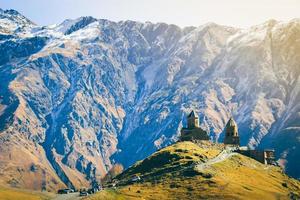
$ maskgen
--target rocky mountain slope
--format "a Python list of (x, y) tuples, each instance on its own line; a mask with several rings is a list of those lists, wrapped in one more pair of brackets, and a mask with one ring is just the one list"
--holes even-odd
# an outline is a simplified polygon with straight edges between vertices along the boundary
[(210, 23), (197, 27), (180, 28), (174, 25), (145, 23), (129, 21), (114, 22), (90, 17), (82, 17), (75, 20), (67, 20), (60, 24), (48, 26), (38, 26), (14, 10), (0, 11), (0, 179), (5, 184), (20, 187), (53, 189), (59, 185), (84, 186), (95, 180), (99, 180), (114, 163), (121, 163), (126, 167), (149, 155), (157, 149), (176, 141), (180, 129), (185, 122), (185, 114), (194, 108), (200, 116), (201, 126), (209, 132), (212, 139), (218, 140), (227, 120), (233, 115), (239, 126), (242, 144), (262, 148), (275, 148), (277, 157), (288, 173), (295, 177), (300, 177), (299, 165), (300, 143), (299, 137), (300, 85), (299, 75), (300, 71), (300, 21), (296, 19), (286, 23), (271, 21), (244, 30)]
[[(208, 142), (204, 142), (197, 144), (190, 142), (180, 142), (162, 149), (134, 165), (115, 178), (118, 185), (118, 190), (109, 195), (104, 191), (88, 198), (93, 200), (100, 199), (105, 195), (112, 197), (107, 199), (182, 199), (282, 199), (296, 199), (300, 198), (300, 182), (285, 175), (278, 166), (264, 165), (252, 159), (237, 153), (230, 152), (230, 150), (222, 145), (216, 145)], [(140, 180), (134, 179), (134, 177), (140, 177)]]

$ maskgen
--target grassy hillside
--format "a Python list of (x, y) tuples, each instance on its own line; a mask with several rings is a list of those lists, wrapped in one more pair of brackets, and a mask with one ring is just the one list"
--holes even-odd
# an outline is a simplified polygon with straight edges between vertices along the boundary
[(35, 192), (27, 190), (14, 189), (10, 188), (2, 187), (0, 185), (0, 199), (3, 200), (46, 200), (50, 199), (56, 195), (48, 193)]
[[(121, 174), (116, 178), (120, 186), (114, 191), (104, 191), (88, 198), (93, 200), (102, 199), (202, 199), (281, 199), (300, 198), (300, 182), (285, 175), (279, 167), (264, 165), (252, 159), (236, 153), (230, 155), (224, 159), (213, 163), (210, 161), (224, 150), (224, 146), (207, 143), (196, 144), (189, 142), (180, 142), (159, 151), (144, 160), (139, 162)], [(130, 181), (134, 175), (138, 175), (143, 179), (138, 183)]]

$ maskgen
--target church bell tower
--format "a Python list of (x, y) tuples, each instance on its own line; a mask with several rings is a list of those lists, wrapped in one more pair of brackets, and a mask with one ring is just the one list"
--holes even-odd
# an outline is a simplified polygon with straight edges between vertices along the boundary
[(192, 110), (190, 114), (189, 114), (187, 118), (188, 122), (188, 127), (187, 127), (188, 129), (199, 128), (199, 118), (197, 114)]
[(238, 131), (238, 127), (236, 123), (232, 117), (231, 117), (227, 123), (225, 129), (225, 135), (224, 144), (235, 145), (239, 146), (240, 144), (240, 140)]

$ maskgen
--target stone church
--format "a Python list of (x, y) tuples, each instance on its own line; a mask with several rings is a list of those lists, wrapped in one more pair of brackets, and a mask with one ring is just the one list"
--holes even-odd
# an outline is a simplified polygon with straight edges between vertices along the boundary
[[(275, 152), (273, 149), (259, 150), (254, 150), (250, 149), (247, 147), (240, 147), (240, 139), (238, 131), (238, 127), (237, 124), (233, 118), (232, 116), (227, 123), (225, 127), (224, 134), (225, 132), (224, 144), (227, 146), (233, 146), (237, 148), (234, 151), (256, 160), (264, 164), (268, 164), (277, 165), (275, 161)], [(206, 131), (200, 128), (199, 123), (199, 118), (197, 114), (193, 111), (191, 111), (191, 112), (187, 117), (187, 126), (186, 128), (182, 128), (181, 133), (181, 135), (179, 139), (181, 141), (193, 141), (193, 142), (201, 140), (209, 140), (209, 137)]]
[(268, 164), (277, 165), (275, 161), (275, 151), (272, 149), (258, 150), (254, 149), (250, 149), (247, 147), (240, 147), (240, 139), (238, 131), (238, 127), (237, 124), (232, 117), (231, 117), (226, 125), (225, 130), (225, 135), (224, 144), (238, 147), (239, 148), (235, 151), (246, 156), (254, 159), (264, 164)]
[(182, 128), (181, 132), (180, 141), (185, 141), (202, 140), (209, 140), (209, 137), (206, 131), (199, 127), (199, 118), (197, 114), (193, 111), (191, 111), (187, 118), (187, 126), (186, 128)]
[(225, 129), (225, 133), (224, 144), (238, 146), (240, 146), (240, 138), (238, 132), (238, 127), (236, 123), (232, 117), (231, 117), (227, 123)]

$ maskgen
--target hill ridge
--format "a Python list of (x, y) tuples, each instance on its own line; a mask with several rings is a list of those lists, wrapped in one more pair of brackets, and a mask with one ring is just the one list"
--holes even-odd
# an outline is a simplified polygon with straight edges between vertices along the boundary
[[(265, 165), (253, 159), (238, 153), (234, 152), (232, 148), (225, 147), (224, 145), (203, 141), (197, 144), (189, 141), (175, 143), (158, 151), (142, 161), (138, 162), (116, 177), (109, 185), (118, 187), (117, 194), (127, 199), (137, 199), (141, 198), (148, 199), (179, 199), (181, 198), (194, 199), (256, 199), (260, 198), (267, 199), (276, 199), (280, 197), (282, 199), (296, 199), (300, 197), (300, 182), (285, 175), (280, 167), (269, 165)], [(93, 199), (100, 198), (102, 194), (97, 194)], [(177, 166), (177, 162), (181, 163), (179, 168), (173, 166)]]

